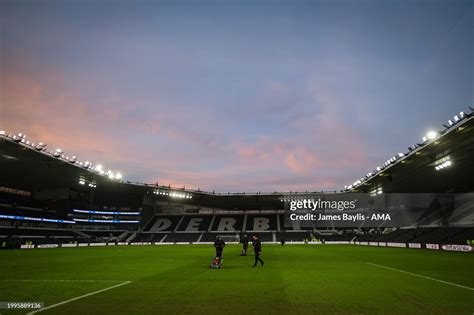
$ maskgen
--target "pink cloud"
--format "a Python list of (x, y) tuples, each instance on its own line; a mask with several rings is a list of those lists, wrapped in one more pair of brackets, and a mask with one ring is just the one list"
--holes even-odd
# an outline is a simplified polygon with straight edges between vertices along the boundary
[[(8, 130), (25, 132), (33, 139), (49, 143), (51, 148), (59, 147), (69, 154), (103, 163), (107, 167), (131, 174), (134, 180), (191, 188), (243, 191), (329, 189), (341, 186), (334, 178), (345, 178), (344, 173), (356, 163), (362, 168), (367, 162), (364, 155), (365, 147), (356, 133), (340, 119), (343, 109), (342, 104), (331, 90), (316, 84), (310, 88), (315, 106), (319, 109), (316, 115), (297, 115), (286, 127), (290, 136), (280, 137), (269, 134), (260, 134), (252, 140), (245, 140), (237, 136), (229, 137), (227, 133), (233, 121), (218, 121), (211, 109), (201, 108), (198, 112), (179, 109), (181, 105), (154, 107), (139, 114), (140, 108), (136, 108), (125, 101), (117, 91), (107, 91), (97, 97), (93, 95), (80, 95), (81, 86), (79, 81), (62, 89), (57, 88), (61, 76), (53, 74), (44, 74), (41, 80), (16, 73), (9, 73), (1, 85), (2, 116), (1, 124)], [(285, 86), (276, 84), (270, 90), (279, 95), (288, 91)], [(154, 138), (161, 141), (158, 146), (154, 145)], [(141, 141), (141, 137), (147, 137), (147, 141)], [(293, 110), (287, 109), (291, 115)]]

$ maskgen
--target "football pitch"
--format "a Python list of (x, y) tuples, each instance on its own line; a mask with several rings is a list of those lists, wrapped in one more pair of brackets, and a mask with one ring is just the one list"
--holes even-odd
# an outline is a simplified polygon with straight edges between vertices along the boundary
[[(474, 254), (424, 250), (338, 245), (263, 245), (262, 255), (266, 265), (253, 268), (253, 253), (251, 248), (247, 257), (240, 256), (241, 246), (229, 244), (225, 249), (222, 270), (208, 268), (215, 251), (211, 245), (136, 246), (122, 246), (0, 251), (0, 302), (43, 302), (45, 307), (35, 314), (377, 314), (474, 314)], [(1, 309), (0, 314), (24, 314), (35, 310), (13, 310)]]

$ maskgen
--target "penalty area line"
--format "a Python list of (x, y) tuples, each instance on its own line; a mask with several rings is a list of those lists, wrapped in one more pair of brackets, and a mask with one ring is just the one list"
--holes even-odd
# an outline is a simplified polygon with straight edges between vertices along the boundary
[(50, 305), (46, 307), (27, 313), (27, 315), (34, 314), (53, 308), (59, 306), (75, 301), (81, 299), (110, 290), (131, 283), (131, 281), (124, 281), (124, 282), (99, 290), (92, 292), (76, 297), (66, 300), (60, 302), (55, 304)]
[(377, 264), (368, 262), (364, 262), (367, 264), (381, 268), (382, 268), (398, 272), (403, 273), (422, 278), (438, 282), (457, 287), (469, 290), (474, 291), (474, 288), (454, 283), (434, 278), (414, 273), (394, 268), (389, 267), (382, 265)]

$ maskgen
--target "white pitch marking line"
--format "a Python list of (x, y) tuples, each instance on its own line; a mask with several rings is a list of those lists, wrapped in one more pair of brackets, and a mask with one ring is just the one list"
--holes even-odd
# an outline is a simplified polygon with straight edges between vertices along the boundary
[(373, 263), (367, 262), (364, 263), (371, 265), (390, 270), (408, 274), (414, 276), (419, 277), (438, 282), (450, 285), (469, 290), (474, 291), (474, 288), (454, 283), (434, 278), (406, 271), (393, 268)]
[(106, 291), (125, 285), (131, 283), (131, 281), (126, 281), (116, 285), (99, 290), (76, 297), (57, 303), (40, 309), (34, 311), (29, 313), (26, 314), (28, 315), (35, 314), (55, 307), (71, 302), (87, 297)]
[(127, 282), (124, 280), (90, 280), (70, 279), (65, 280), (61, 279), (0, 279), (0, 281), (13, 282), (90, 282), (95, 283), (93, 282), (102, 283), (118, 283)]

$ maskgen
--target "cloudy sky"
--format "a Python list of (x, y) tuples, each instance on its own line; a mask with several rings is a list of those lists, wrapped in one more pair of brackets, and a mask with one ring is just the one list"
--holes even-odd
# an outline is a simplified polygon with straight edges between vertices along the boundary
[(271, 191), (339, 189), (359, 178), (396, 153), (403, 152), (429, 130), (438, 128), (453, 115), (473, 104), (473, 43), (474, 9), (472, 1), (191, 1), (10, 1), (0, 0), (0, 129), (26, 133), (30, 139), (47, 142), (51, 148), (59, 147), (69, 154), (102, 163), (105, 167), (122, 172), (126, 179), (219, 191)]

